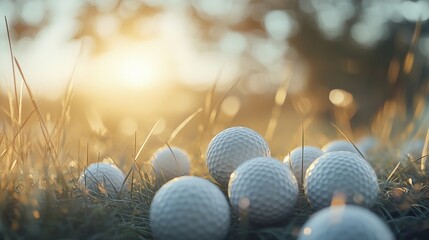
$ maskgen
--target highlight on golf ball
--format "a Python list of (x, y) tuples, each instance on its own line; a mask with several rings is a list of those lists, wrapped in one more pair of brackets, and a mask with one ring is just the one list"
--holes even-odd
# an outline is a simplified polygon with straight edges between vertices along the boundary
[(298, 184), (301, 184), (305, 176), (306, 171), (307, 169), (313, 161), (325, 153), (320, 149), (316, 147), (312, 146), (301, 146), (299, 147), (298, 147), (293, 150), (285, 157), (283, 162), (290, 167), (295, 176), (297, 180)]
[(128, 183), (125, 178), (125, 174), (118, 168), (114, 165), (107, 163), (102, 162), (98, 162), (92, 164), (87, 167), (81, 175), (78, 181), (81, 187), (87, 191), (91, 195), (103, 195), (113, 197), (117, 197), (128, 188)]
[(151, 168), (153, 172), (155, 178), (158, 183), (162, 184), (176, 177), (184, 176), (189, 174), (191, 165), (190, 164), (190, 159), (188, 153), (181, 149), (177, 147), (165, 147), (160, 149), (155, 153), (151, 162)]
[(207, 150), (206, 159), (206, 164), (211, 175), (222, 187), (227, 188), (229, 180), (231, 174), (239, 165), (248, 160), (257, 157), (270, 157), (270, 150), (267, 142), (263, 137), (253, 130), (245, 127), (231, 127), (220, 132), (210, 142)]
[(307, 170), (304, 182), (304, 187), (305, 193), (312, 207), (317, 210), (329, 206), (333, 200), (343, 201), (348, 204), (354, 204), (370, 208), (376, 203), (379, 192), (378, 180), (375, 172), (368, 162), (360, 156), (355, 153), (346, 151), (335, 151), (326, 153), (314, 161)]
[(259, 224), (263, 225), (285, 220), (294, 208), (298, 197), (298, 186), (296, 180), (291, 171), (286, 165), (282, 164), (279, 160), (267, 157), (258, 157), (247, 161), (240, 165), (231, 175), (228, 188), (228, 193), (231, 204), (234, 210), (238, 212), (241, 220), (248, 221), (255, 224)]
[(168, 240), (172, 239), (187, 240), (198, 240), (202, 239), (215, 240), (222, 240), (226, 236), (230, 226), (230, 209), (226, 198), (222, 192), (212, 183), (205, 179), (193, 176), (186, 176), (175, 178), (164, 185), (157, 191), (152, 201), (150, 208), (150, 225), (154, 238), (158, 240)]
[(319, 240), (323, 239), (328, 240), (340, 239), (357, 240), (365, 239), (378, 240), (395, 240), (393, 234), (387, 225), (376, 215), (372, 212), (362, 207), (351, 205), (344, 205), (340, 206), (334, 206), (322, 209), (311, 216), (301, 229), (298, 240)]

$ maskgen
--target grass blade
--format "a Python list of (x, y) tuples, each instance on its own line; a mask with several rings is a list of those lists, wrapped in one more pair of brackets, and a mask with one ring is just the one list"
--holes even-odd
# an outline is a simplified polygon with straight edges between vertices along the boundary
[(12, 66), (12, 70), (14, 87), (14, 92), (16, 108), (17, 110), (19, 105), (18, 102), (18, 98), (17, 85), (15, 69), (14, 58), (15, 58), (13, 52), (12, 44), (11, 39), (9, 27), (7, 18), (5, 15), (4, 17), (7, 33), (8, 41), (10, 54)]
[(148, 135), (143, 143), (140, 147), (135, 157), (134, 156), (134, 161), (136, 162), (140, 155), (143, 149), (147, 143), (150, 138), (153, 134), (157, 126), (159, 125), (160, 121), (159, 119), (154, 125)]
[(194, 112), (190, 115), (178, 125), (170, 135), (168, 139), (168, 143), (169, 142), (173, 141), (180, 131), (192, 120), (200, 113), (203, 111), (203, 108), (201, 107)]
[(361, 156), (362, 158), (366, 159), (364, 155), (362, 153), (353, 142), (343, 131), (332, 122), (331, 123), (342, 135), (343, 136), (349, 141)]

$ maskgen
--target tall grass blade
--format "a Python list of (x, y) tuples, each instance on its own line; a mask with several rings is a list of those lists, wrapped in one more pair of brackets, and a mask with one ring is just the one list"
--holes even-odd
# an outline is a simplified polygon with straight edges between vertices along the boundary
[(402, 162), (398, 162), (395, 167), (386, 180), (386, 181), (390, 181), (399, 167), (401, 163)]
[(209, 125), (207, 126), (213, 126), (214, 124), (217, 120), (218, 113), (221, 105), (224, 101), (230, 94), (235, 88), (241, 80), (242, 79), (237, 79), (229, 88), (227, 91), (217, 103), (216, 103), (211, 111), (209, 121)]
[(158, 120), (154, 125), (150, 131), (142, 145), (140, 147), (137, 153), (134, 158), (134, 162), (135, 160), (136, 162), (139, 157), (143, 149), (146, 145), (150, 138), (153, 134), (160, 122), (160, 120)]
[(346, 138), (353, 146), (361, 156), (362, 158), (366, 159), (362, 152), (361, 152), (349, 137), (337, 126), (333, 123), (331, 122), (332, 125), (340, 132), (342, 136)]
[(37, 105), (33, 94), (29, 86), (21, 67), (19, 63), (15, 57), (14, 59), (22, 78), (25, 85), (27, 91), (29, 95), (31, 103), (32, 103), (33, 107), (36, 111), (39, 121), (43, 136), (44, 136), (47, 146), (50, 150), (54, 150), (54, 146), (51, 140), (48, 136), (48, 132), (47, 128), (40, 111)]
[(181, 130), (189, 124), (197, 115), (203, 111), (203, 108), (201, 107), (194, 112), (190, 115), (177, 126), (170, 135), (168, 139), (168, 142), (172, 142)]
[(14, 57), (12, 45), (10, 32), (7, 18), (8, 17), (4, 16), (7, 33), (9, 48), (10, 55), (11, 59), (12, 67), (13, 80), (14, 86), (14, 92), (16, 108), (17, 110), (19, 105), (18, 102), (17, 83), (16, 78), (15, 68), (14, 59), (16, 57)]
[(272, 110), (271, 115), (266, 131), (265, 136), (265, 138), (269, 143), (272, 139), (275, 131), (277, 127), (280, 116), (282, 111), (281, 111), (286, 99), (288, 89), (290, 82), (291, 82), (290, 79), (286, 80), (282, 87), (279, 88), (276, 93), (275, 100), (275, 104)]
[[(424, 175), (426, 175), (428, 172), (428, 159), (427, 157), (422, 159), (420, 168)], [(422, 155), (427, 154), (429, 151), (429, 128), (428, 128), (425, 139), (425, 143), (423, 148)]]

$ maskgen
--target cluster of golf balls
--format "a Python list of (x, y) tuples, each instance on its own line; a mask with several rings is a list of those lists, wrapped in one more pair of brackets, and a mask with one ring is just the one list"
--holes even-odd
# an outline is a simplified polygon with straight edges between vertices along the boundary
[[(118, 197), (128, 189), (128, 182), (124, 173), (119, 168), (112, 164), (103, 162), (98, 162), (90, 165), (86, 168), (79, 178), (78, 183), (89, 195), (96, 196), (104, 195), (110, 197)], [(188, 175), (190, 170), (190, 162), (189, 155), (183, 150), (177, 147), (169, 147), (162, 148), (155, 152), (151, 163), (150, 170), (155, 180), (157, 186), (165, 184), (168, 181), (177, 177)]]
[[(336, 140), (325, 145), (322, 149), (312, 146), (300, 146), (290, 152), (282, 162), (270, 156), (269, 144), (255, 131), (245, 127), (232, 127), (218, 133), (208, 145), (206, 160), (208, 170), (215, 183), (199, 177), (189, 176), (190, 164), (189, 156), (181, 149), (174, 147), (163, 148), (155, 153), (151, 162), (154, 177), (161, 186), (155, 194), (150, 209), (150, 225), (155, 239), (224, 239), (227, 235), (231, 222), (231, 211), (236, 213), (240, 221), (258, 225), (266, 225), (288, 220), (294, 209), (301, 187), (313, 209), (317, 211), (301, 229), (299, 239), (393, 239), (393, 235), (385, 223), (369, 210), (377, 201), (379, 190), (376, 173), (365, 159), (365, 155), (370, 146), (360, 149), (346, 140)], [(85, 172), (83, 179), (87, 182), (90, 176), (96, 176), (97, 182), (101, 182), (108, 192), (116, 193), (117, 188), (121, 190), (126, 186), (123, 173), (115, 167), (108, 178), (105, 168), (96, 168), (91, 165)], [(98, 189), (86, 183), (86, 187), (94, 191)], [(227, 191), (225, 195), (220, 189)]]

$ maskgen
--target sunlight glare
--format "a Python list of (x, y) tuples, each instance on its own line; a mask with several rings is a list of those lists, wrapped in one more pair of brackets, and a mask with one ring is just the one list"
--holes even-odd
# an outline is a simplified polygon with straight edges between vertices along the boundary
[(123, 80), (124, 83), (132, 87), (148, 87), (156, 81), (157, 75), (157, 66), (147, 58), (143, 56), (133, 56), (118, 62), (119, 64), (118, 68), (116, 69), (118, 78)]
[(329, 92), (329, 100), (335, 105), (339, 107), (346, 107), (353, 103), (353, 95), (348, 92), (344, 90), (340, 89), (335, 89)]
[(110, 89), (116, 91), (119, 89), (124, 89), (128, 90), (132, 89), (137, 90), (146, 90), (155, 87), (155, 85), (160, 83), (165, 77), (165, 71), (161, 70), (167, 67), (162, 55), (160, 56), (159, 51), (161, 45), (153, 42), (137, 43), (134, 41), (120, 41), (114, 44), (113, 43), (111, 50), (101, 56), (97, 59), (96, 70), (92, 69), (93, 74), (92, 78), (98, 80), (95, 85), (103, 84), (105, 86), (110, 86)]

